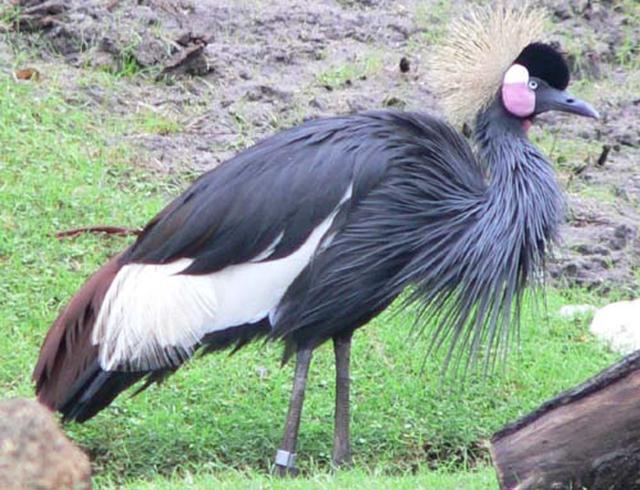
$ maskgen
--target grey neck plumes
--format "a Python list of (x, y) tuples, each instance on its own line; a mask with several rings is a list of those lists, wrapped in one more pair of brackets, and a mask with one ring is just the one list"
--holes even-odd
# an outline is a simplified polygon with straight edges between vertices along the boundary
[[(477, 205), (475, 222), (468, 227), (457, 247), (457, 258), (464, 267), (458, 283), (459, 293), (442, 330), (450, 330), (454, 343), (471, 346), (472, 360), (482, 344), (495, 355), (495, 348), (508, 345), (510, 337), (517, 328), (519, 308), (524, 290), (542, 270), (549, 243), (553, 241), (564, 215), (564, 200), (551, 165), (541, 153), (528, 139), (521, 121), (507, 114), (498, 101), (477, 117), (475, 137), (477, 145), (477, 157), (486, 170), (488, 179), (485, 195)], [(462, 326), (470, 323), (468, 331)]]
[(551, 164), (539, 150), (530, 142), (520, 119), (510, 116), (498, 100), (477, 116), (475, 136), (477, 144), (478, 158), (485, 165), (489, 180), (487, 191), (487, 212), (499, 219), (502, 226), (514, 233), (522, 240), (523, 252), (527, 255), (540, 255), (539, 260), (543, 259), (546, 244), (556, 238), (557, 229), (564, 216), (564, 198)]
[[(472, 364), (482, 358), (488, 367), (509, 344), (517, 329), (519, 308), (526, 288), (543, 268), (545, 255), (564, 215), (563, 197), (550, 164), (528, 139), (521, 121), (508, 115), (497, 102), (478, 116), (476, 132), (476, 160), (486, 173), (486, 181), (473, 188), (479, 192), (467, 192), (435, 200), (429, 208), (418, 213), (410, 225), (420, 233), (406, 232), (402, 235), (416, 242), (412, 248), (419, 251), (398, 274), (397, 284), (403, 287), (410, 282), (415, 286), (407, 301), (420, 300), (423, 305), (420, 312), (436, 323), (433, 333), (433, 349), (449, 344), (447, 360)], [(428, 189), (434, 184), (431, 173), (421, 188)]]

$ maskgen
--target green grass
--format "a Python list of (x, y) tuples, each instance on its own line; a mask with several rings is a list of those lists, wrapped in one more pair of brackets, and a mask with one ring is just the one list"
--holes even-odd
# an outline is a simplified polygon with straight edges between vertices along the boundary
[[(195, 360), (161, 386), (152, 388), (136, 398), (121, 396), (113, 406), (85, 425), (66, 425), (66, 432), (90, 453), (95, 465), (97, 487), (156, 488), (385, 488), (495, 489), (495, 481), (481, 442), (504, 424), (529, 411), (553, 395), (586, 379), (616, 359), (589, 337), (586, 320), (564, 321), (555, 314), (563, 303), (604, 302), (581, 291), (549, 292), (547, 313), (525, 312), (521, 345), (503, 372), (485, 379), (469, 378), (463, 391), (451, 380), (440, 383), (441, 356), (425, 359), (426, 341), (411, 338), (412, 313), (395, 306), (356, 334), (353, 353), (352, 434), (356, 469), (333, 476), (328, 470), (332, 437), (334, 364), (329, 346), (320, 347), (313, 361), (299, 444), (299, 461), (304, 477), (291, 481), (272, 481), (268, 476), (270, 462), (279, 441), (287, 407), (292, 367), (279, 367), (280, 348), (275, 345), (253, 345), (232, 357), (220, 353)], [(136, 121), (114, 121), (99, 111), (70, 107), (46, 81), (41, 84), (19, 84), (0, 74), (0, 266), (3, 274), (0, 283), (0, 397), (33, 396), (29, 377), (43, 337), (56, 314), (91, 271), (109, 255), (123, 248), (129, 240), (86, 235), (61, 241), (51, 235), (59, 230), (102, 223), (134, 227), (142, 225), (178, 191), (167, 178), (135, 168), (131, 149), (112, 143), (136, 126)]]
[(182, 130), (182, 126), (175, 115), (161, 110), (157, 110), (150, 108), (143, 108), (137, 111), (133, 117), (134, 121), (134, 131), (137, 130), (147, 134), (152, 134), (167, 135), (180, 132)]
[(317, 75), (317, 82), (323, 86), (332, 89), (343, 87), (354, 83), (359, 79), (377, 74), (382, 68), (382, 60), (377, 54), (370, 54), (352, 62), (335, 65), (322, 72)]
[[(481, 490), (497, 488), (497, 482), (493, 470), (487, 467), (477, 470), (453, 473), (438, 471), (424, 471), (417, 474), (405, 474), (397, 476), (391, 476), (373, 472), (366, 472), (359, 470), (342, 471), (337, 474), (325, 472), (319, 472), (309, 477), (285, 481), (255, 472), (240, 472), (226, 471), (215, 474), (194, 475), (190, 474), (168, 479), (162, 478), (127, 483), (126, 488), (130, 490), (166, 490), (178, 488), (187, 488), (195, 490), (233, 490), (237, 489), (248, 490), (261, 490), (265, 489), (276, 490), (309, 490), (313, 489), (332, 490), (355, 489), (432, 490)], [(104, 488), (118, 488), (117, 484), (108, 482), (104, 484)]]
[(411, 36), (408, 41), (408, 46), (409, 50), (422, 51), (428, 46), (437, 43), (445, 33), (447, 28), (447, 22), (451, 15), (451, 3), (443, 0), (438, 0), (437, 2), (430, 4), (420, 2), (415, 4), (413, 13), (412, 14), (417, 27), (420, 31), (417, 36)]
[(597, 187), (586, 185), (576, 193), (582, 197), (591, 199), (599, 203), (612, 205), (619, 201), (620, 197), (616, 193), (615, 188), (611, 186), (605, 186)]
[(627, 21), (626, 25), (622, 27), (622, 38), (617, 47), (616, 56), (616, 60), (618, 64), (632, 70), (637, 70), (640, 65), (639, 56), (640, 52), (632, 27), (637, 26), (640, 21), (640, 6), (633, 0), (623, 0), (620, 7), (622, 7), (627, 16)]
[(18, 5), (9, 5), (0, 7), (0, 22), (8, 25), (12, 24), (18, 20), (21, 9)]
[(588, 140), (581, 138), (572, 140), (566, 137), (562, 132), (562, 128), (556, 129), (553, 133), (543, 126), (541, 127), (534, 127), (531, 132), (531, 139), (536, 145), (540, 147), (545, 154), (556, 166), (561, 171), (573, 173), (588, 163), (594, 165), (602, 150), (602, 142)]

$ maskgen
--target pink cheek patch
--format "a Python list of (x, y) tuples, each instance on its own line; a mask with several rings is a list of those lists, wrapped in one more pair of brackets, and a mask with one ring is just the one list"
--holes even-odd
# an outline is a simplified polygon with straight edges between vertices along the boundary
[(519, 117), (527, 117), (534, 113), (535, 107), (535, 93), (528, 87), (529, 77), (528, 71), (524, 66), (517, 64), (513, 64), (506, 72), (503, 80), (502, 91), (502, 97), (504, 105), (509, 112)]
[(534, 113), (535, 107), (535, 95), (526, 84), (516, 83), (518, 84), (503, 84), (502, 89), (502, 97), (504, 105), (509, 112), (519, 117), (527, 117)]

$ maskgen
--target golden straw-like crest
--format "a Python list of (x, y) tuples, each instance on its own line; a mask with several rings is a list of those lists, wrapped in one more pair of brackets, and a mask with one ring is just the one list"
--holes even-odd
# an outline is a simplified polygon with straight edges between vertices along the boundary
[(430, 84), (441, 103), (449, 120), (454, 124), (461, 124), (472, 119), (478, 111), (491, 101), (499, 89), (505, 72), (527, 45), (536, 41), (542, 41), (546, 15), (541, 9), (531, 7), (528, 1), (516, 6), (509, 2), (500, 1), (492, 6), (479, 6), (471, 7), (467, 14), (451, 23), (443, 41), (431, 60)]

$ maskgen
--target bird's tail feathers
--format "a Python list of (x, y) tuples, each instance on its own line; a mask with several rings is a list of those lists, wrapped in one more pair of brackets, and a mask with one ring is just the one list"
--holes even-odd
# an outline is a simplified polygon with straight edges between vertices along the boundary
[(33, 373), (38, 400), (51, 409), (60, 411), (65, 419), (83, 421), (93, 416), (109, 404), (122, 391), (143, 377), (148, 376), (148, 383), (158, 380), (167, 375), (165, 371), (152, 372), (115, 372), (102, 370), (98, 358), (98, 346), (92, 343), (92, 334), (95, 321), (107, 291), (121, 267), (119, 260), (120, 256), (115, 256), (92, 276), (76, 294), (55, 321), (49, 331), (41, 348), (39, 358)]

